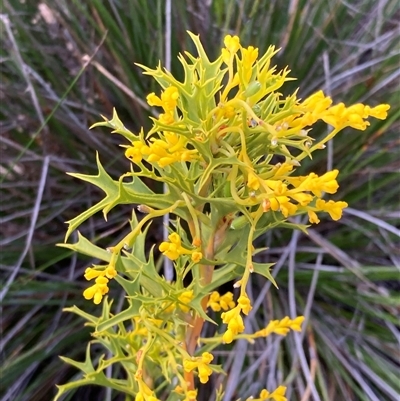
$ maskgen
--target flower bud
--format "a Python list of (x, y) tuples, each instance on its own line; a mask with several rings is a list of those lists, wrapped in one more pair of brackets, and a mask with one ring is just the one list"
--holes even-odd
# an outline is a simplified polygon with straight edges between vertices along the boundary
[(149, 213), (152, 211), (152, 208), (148, 207), (150, 206), (145, 205), (141, 204), (143, 205), (138, 205), (137, 208), (139, 212), (148, 214)]
[(250, 97), (254, 95), (261, 89), (261, 85), (260, 82), (256, 81), (254, 81), (250, 83), (242, 95), (246, 98)]

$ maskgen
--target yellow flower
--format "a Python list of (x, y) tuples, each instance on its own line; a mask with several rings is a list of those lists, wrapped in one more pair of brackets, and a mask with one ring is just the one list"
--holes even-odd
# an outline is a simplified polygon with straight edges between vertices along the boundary
[(204, 364), (199, 364), (198, 369), (200, 382), (203, 384), (207, 383), (209, 379), (209, 377), (212, 373), (212, 369), (205, 364), (203, 363)]
[(109, 292), (109, 289), (107, 285), (109, 281), (106, 277), (98, 276), (95, 281), (95, 285), (92, 286), (86, 289), (83, 293), (84, 298), (88, 300), (93, 299), (93, 300), (95, 304), (99, 304), (101, 301), (103, 296)]
[(150, 145), (145, 148), (141, 149), (142, 154), (146, 152), (148, 162), (153, 163), (157, 163), (162, 168), (173, 163), (180, 161), (192, 161), (198, 159), (198, 152), (194, 149), (189, 150), (185, 147), (187, 140), (183, 137), (171, 132), (164, 132), (164, 136), (159, 137), (163, 139), (156, 139), (152, 138)]
[(287, 401), (287, 398), (285, 397), (286, 391), (286, 387), (284, 386), (280, 386), (270, 395), (270, 399), (274, 400), (275, 401)]
[(197, 390), (190, 390), (186, 392), (184, 401), (196, 401), (197, 399)]
[(274, 179), (281, 178), (279, 177), (284, 177), (286, 178), (288, 172), (292, 171), (294, 166), (290, 164), (285, 162), (286, 163), (279, 163), (274, 166), (275, 171), (274, 172)]
[(158, 116), (159, 122), (166, 125), (170, 125), (173, 124), (175, 120), (173, 114), (170, 112), (166, 112), (168, 113), (162, 113)]
[(154, 92), (153, 92), (146, 96), (147, 103), (151, 106), (162, 106), (162, 102), (160, 98), (157, 96), (156, 96)]
[(150, 106), (158, 106), (163, 108), (165, 112), (170, 112), (174, 110), (177, 105), (177, 100), (179, 97), (179, 93), (177, 88), (173, 86), (166, 88), (162, 93), (161, 98), (154, 94), (156, 93), (151, 93), (147, 96), (146, 100)]
[[(311, 191), (315, 196), (320, 197), (322, 196), (322, 191), (331, 194), (336, 193), (339, 186), (336, 180), (336, 178), (339, 172), (337, 169), (335, 169), (324, 174), (320, 177), (314, 173), (310, 173), (308, 176), (302, 177), (294, 177), (294, 179), (288, 178), (291, 183), (296, 186), (298, 190)], [(296, 183), (296, 178), (300, 179)]]
[(251, 172), (249, 172), (248, 176), (247, 185), (250, 189), (257, 190), (259, 189), (260, 185), (260, 181), (258, 177), (255, 173)]
[(321, 221), (320, 220), (315, 212), (311, 210), (309, 210), (308, 213), (309, 218), (309, 222), (313, 224), (317, 224)]
[(332, 100), (330, 97), (326, 97), (321, 89), (319, 91), (313, 94), (307, 98), (300, 104), (300, 108), (301, 108), (306, 111), (311, 112), (315, 114), (320, 114), (324, 111), (328, 109), (328, 107), (332, 104)]
[(265, 183), (269, 188), (273, 189), (274, 194), (278, 196), (286, 195), (287, 189), (287, 185), (285, 184), (280, 180), (266, 180)]
[(109, 265), (105, 269), (101, 270), (94, 269), (89, 267), (85, 271), (84, 276), (86, 280), (96, 279), (94, 285), (86, 289), (83, 293), (84, 298), (88, 300), (93, 299), (94, 303), (97, 304), (101, 303), (102, 298), (109, 290), (108, 285), (109, 279), (113, 278), (118, 274), (114, 267)]
[(297, 331), (301, 331), (301, 325), (304, 320), (304, 316), (299, 316), (292, 320), (288, 317), (286, 317), (281, 320), (273, 320), (269, 322), (267, 326), (263, 329), (255, 333), (255, 337), (266, 337), (273, 333), (284, 336), (291, 330)]
[(211, 362), (214, 358), (214, 357), (211, 353), (207, 352), (203, 352), (205, 353), (202, 353), (201, 359), (203, 363), (207, 364), (211, 363)]
[(300, 192), (298, 193), (294, 193), (289, 195), (290, 197), (298, 202), (300, 206), (306, 206), (313, 200), (313, 196), (312, 195)]
[(125, 154), (126, 157), (133, 162), (138, 163), (142, 160), (143, 156), (143, 155), (148, 154), (149, 149), (148, 146), (139, 141), (135, 141), (132, 146), (126, 149)]
[(294, 319), (290, 321), (290, 327), (292, 330), (300, 332), (302, 330), (301, 326), (305, 318), (303, 317), (305, 316), (299, 316)]
[(161, 98), (163, 104), (162, 105), (165, 111), (172, 111), (177, 105), (177, 100), (179, 97), (179, 93), (177, 88), (173, 86), (170, 86), (162, 93)]
[(331, 200), (327, 202), (319, 198), (316, 202), (316, 208), (320, 210), (324, 211), (328, 213), (332, 219), (336, 221), (339, 220), (342, 216), (343, 209), (347, 207), (348, 205), (346, 202), (342, 201), (335, 202)]
[(360, 130), (364, 130), (371, 124), (363, 119), (368, 117), (368, 115), (365, 111), (365, 106), (361, 104), (356, 104), (351, 106), (347, 108), (342, 102), (328, 109), (324, 116), (321, 117), (323, 121), (337, 129), (341, 129), (347, 126)]
[(290, 198), (286, 196), (278, 196), (278, 197), (270, 199), (269, 200), (270, 204), (270, 208), (274, 211), (281, 211), (285, 218), (286, 217), (290, 216), (295, 214), (298, 208), (298, 207), (290, 202)]
[(302, 128), (313, 125), (317, 120), (323, 118), (325, 115), (327, 110), (332, 103), (332, 99), (324, 95), (323, 91), (320, 90), (307, 98), (299, 104), (299, 109), (303, 111), (303, 114), (298, 117), (290, 122), (290, 126), (295, 127)]
[(223, 335), (223, 341), (228, 344), (231, 343), (236, 335), (243, 332), (245, 328), (242, 317), (240, 315), (241, 308), (239, 304), (238, 306), (231, 310), (227, 312), (221, 313), (221, 317), (224, 323), (228, 325), (227, 330)]
[(184, 254), (188, 255), (192, 255), (193, 262), (198, 263), (202, 258), (202, 253), (197, 250), (191, 250), (184, 248), (181, 244), (181, 239), (177, 233), (172, 233), (168, 238), (170, 242), (165, 241), (160, 244), (159, 249), (165, 256), (172, 260), (176, 260), (180, 256)]
[(91, 280), (94, 278), (105, 275), (104, 274), (104, 271), (100, 270), (97, 270), (89, 267), (87, 268), (86, 268), (84, 276), (86, 280), (90, 281)]
[(319, 176), (318, 183), (315, 185), (318, 186), (318, 189), (315, 188), (311, 191), (317, 196), (322, 196), (321, 191), (331, 194), (337, 193), (336, 192), (339, 186), (336, 180), (336, 178), (339, 172), (337, 169), (331, 171), (326, 173), (320, 177)]
[(182, 311), (187, 312), (191, 309), (189, 308), (191, 307), (187, 306), (194, 297), (193, 292), (193, 290), (186, 290), (188, 291), (184, 291), (178, 298), (179, 302), (180, 302), (179, 307)]
[(199, 263), (203, 256), (202, 253), (198, 251), (194, 251), (192, 254), (191, 258), (194, 263)]
[(224, 43), (227, 50), (232, 54), (234, 54), (239, 50), (240, 46), (240, 40), (238, 36), (236, 36), (226, 35), (224, 39)]
[(247, 69), (251, 69), (252, 66), (257, 59), (258, 55), (258, 48), (254, 48), (253, 46), (249, 46), (246, 50), (246, 48), (242, 48), (241, 50), (243, 67)]
[(228, 344), (232, 343), (232, 342), (234, 338), (235, 334), (232, 330), (228, 328), (226, 332), (223, 335), (223, 342), (224, 344)]
[(117, 273), (116, 269), (112, 266), (108, 266), (105, 270), (105, 274), (107, 278), (111, 279), (115, 277), (117, 274)]
[(184, 390), (180, 385), (177, 385), (174, 390), (174, 392), (175, 392), (179, 394), (183, 394)]
[(190, 372), (196, 368), (198, 369), (200, 382), (204, 384), (208, 382), (209, 377), (212, 373), (212, 369), (208, 366), (214, 358), (211, 353), (206, 352), (200, 357), (193, 357), (189, 360), (187, 359), (183, 361), (183, 367), (186, 372)]
[(243, 320), (240, 314), (237, 315), (237, 316), (230, 320), (228, 324), (228, 328), (233, 334), (237, 334), (243, 332), (245, 327), (244, 328)]
[(387, 118), (387, 110), (391, 109), (390, 108), (390, 105), (386, 104), (382, 104), (372, 108), (369, 106), (365, 106), (364, 110), (366, 115), (383, 120)]
[(253, 46), (249, 46), (247, 49), (243, 48), (241, 48), (242, 58), (242, 64), (243, 72), (242, 77), (244, 81), (243, 83), (245, 84), (249, 83), (250, 80), (253, 72), (252, 67), (258, 56), (258, 48), (254, 48)]
[(217, 291), (213, 291), (215, 292), (212, 292), (209, 298), (207, 305), (207, 307), (211, 307), (212, 310), (216, 312), (220, 311), (221, 310), (220, 299), (220, 295)]
[(238, 298), (238, 304), (245, 315), (248, 315), (252, 308), (250, 300), (246, 294), (242, 295)]
[(234, 107), (233, 106), (220, 104), (217, 110), (216, 115), (216, 119), (218, 120), (222, 118), (229, 119), (235, 116), (236, 115), (236, 111)]
[(180, 250), (178, 246), (176, 244), (167, 242), (162, 242), (159, 247), (159, 250), (166, 256), (171, 260), (177, 260), (180, 255)]
[(235, 303), (233, 300), (233, 294), (232, 292), (228, 292), (221, 296), (220, 297), (219, 301), (221, 309), (225, 311), (231, 308), (235, 307)]
[(285, 396), (286, 391), (286, 387), (284, 386), (279, 386), (275, 391), (271, 393), (265, 389), (262, 390), (259, 397), (260, 401), (272, 400), (275, 401), (287, 401), (287, 399)]
[(198, 361), (194, 358), (190, 359), (192, 360), (184, 360), (183, 363), (184, 370), (187, 372), (189, 372), (195, 369), (198, 365)]

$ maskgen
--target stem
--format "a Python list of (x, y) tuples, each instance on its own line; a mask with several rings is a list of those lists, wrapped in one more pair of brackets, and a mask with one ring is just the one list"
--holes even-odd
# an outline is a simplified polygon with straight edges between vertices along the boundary
[(190, 233), (191, 231), (193, 245), (197, 246), (199, 246), (195, 244), (196, 241), (200, 241), (201, 237), (200, 232), (200, 227), (198, 219), (196, 213), (196, 211), (192, 205), (186, 193), (182, 193), (182, 197), (183, 197), (189, 212), (193, 220), (189, 221), (188, 220), (189, 225)]
[[(194, 355), (196, 348), (204, 323), (204, 319), (200, 316), (196, 316), (192, 321), (187, 331), (186, 342), (186, 350), (190, 355)], [(202, 285), (204, 286), (210, 283), (212, 279), (213, 272), (214, 266), (210, 265), (200, 265), (200, 280)], [(214, 255), (214, 233), (210, 238), (208, 242), (207, 247), (205, 251), (205, 255), (207, 259), (213, 259)], [(194, 390), (194, 377), (193, 372), (185, 372), (185, 379), (188, 384), (188, 388)], [(204, 311), (207, 309), (207, 305), (209, 296), (205, 296), (202, 301), (201, 305)]]

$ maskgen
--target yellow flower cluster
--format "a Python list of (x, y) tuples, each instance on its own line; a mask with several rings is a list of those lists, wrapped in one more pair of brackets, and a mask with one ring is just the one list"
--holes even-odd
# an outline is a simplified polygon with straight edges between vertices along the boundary
[(279, 211), (286, 217), (293, 215), (300, 211), (307, 211), (309, 215), (309, 221), (314, 224), (319, 222), (315, 212), (328, 212), (333, 220), (337, 220), (341, 218), (342, 214), (342, 210), (348, 206), (346, 202), (341, 201), (337, 202), (332, 201), (326, 202), (320, 198), (324, 192), (331, 194), (335, 194), (339, 186), (336, 180), (338, 174), (338, 170), (334, 170), (319, 176), (315, 173), (311, 173), (307, 176), (292, 177), (288, 176), (285, 179), (286, 183), (279, 179), (279, 170), (271, 179), (263, 180), (253, 174), (247, 185), (254, 190), (258, 190), (259, 194), (255, 194), (262, 202), (264, 213), (270, 210)]
[(287, 401), (287, 399), (285, 395), (286, 393), (286, 387), (284, 386), (279, 386), (278, 388), (271, 393), (265, 389), (262, 390), (258, 398), (251, 397), (246, 400), (247, 401), (265, 401), (269, 400), (278, 401)]
[(237, 306), (230, 310), (221, 314), (221, 316), (223, 323), (227, 324), (227, 329), (223, 336), (223, 342), (228, 344), (232, 342), (235, 336), (243, 332), (245, 328), (241, 312), (246, 315), (251, 311), (252, 307), (249, 299), (247, 294), (243, 293), (238, 299), (238, 303)]
[(332, 99), (324, 95), (323, 91), (318, 91), (299, 104), (299, 109), (304, 113), (300, 116), (295, 116), (291, 120), (286, 120), (288, 127), (304, 128), (313, 124), (318, 120), (322, 120), (336, 129), (340, 130), (346, 127), (351, 127), (358, 130), (364, 130), (371, 124), (365, 119), (372, 117), (384, 120), (387, 116), (387, 110), (391, 107), (387, 104), (382, 104), (372, 108), (369, 105), (357, 104), (347, 107), (342, 103), (330, 107), (332, 103)]
[(300, 332), (302, 330), (301, 326), (304, 320), (304, 316), (299, 316), (292, 320), (287, 316), (281, 320), (274, 320), (270, 321), (268, 325), (263, 329), (254, 333), (254, 337), (266, 337), (272, 333), (278, 334), (279, 335), (286, 336), (289, 331), (292, 330)]
[(212, 292), (209, 298), (207, 305), (207, 307), (211, 307), (212, 311), (219, 312), (222, 308), (222, 310), (226, 311), (235, 307), (235, 303), (233, 300), (233, 293), (229, 292), (228, 292), (221, 296), (217, 291), (213, 291), (215, 292)]
[[(246, 315), (251, 311), (252, 307), (248, 296), (245, 294), (239, 297), (237, 306), (227, 312), (223, 312), (221, 315), (223, 322), (228, 325), (225, 333), (223, 334), (222, 339), (224, 343), (230, 343), (234, 340), (236, 336), (243, 332), (245, 328), (241, 312)], [(276, 320), (270, 321), (268, 325), (263, 329), (251, 334), (242, 335), (242, 338), (253, 339), (261, 337), (266, 337), (273, 333), (284, 336), (291, 330), (300, 332), (302, 330), (301, 326), (304, 320), (304, 316), (299, 316), (294, 319), (287, 317), (281, 320)], [(214, 304), (214, 301), (209, 302), (210, 306)], [(219, 304), (215, 302), (218, 310)]]
[(114, 278), (118, 274), (113, 266), (109, 266), (103, 270), (99, 270), (88, 267), (85, 271), (85, 279), (89, 281), (95, 278), (95, 284), (85, 290), (83, 294), (84, 298), (88, 300), (93, 299), (94, 304), (100, 304), (103, 296), (109, 292), (108, 283), (110, 279)]
[[(335, 221), (339, 220), (342, 216), (342, 210), (348, 206), (347, 202), (341, 201), (335, 202), (331, 200), (327, 202), (319, 198), (316, 202), (315, 209), (319, 211), (323, 211), (329, 213), (330, 217)], [(312, 223), (319, 223), (320, 221), (314, 210), (308, 210), (309, 220)]]
[(198, 152), (194, 149), (187, 149), (186, 146), (187, 141), (184, 137), (172, 132), (164, 132), (163, 138), (157, 139), (151, 138), (148, 145), (141, 141), (136, 141), (132, 142), (132, 146), (128, 147), (125, 152), (125, 156), (134, 163), (138, 164), (144, 159), (151, 163), (156, 163), (161, 169), (175, 162), (184, 162), (193, 161), (198, 159)]
[(201, 383), (208, 383), (209, 377), (212, 373), (212, 369), (208, 366), (214, 358), (212, 354), (208, 352), (204, 352), (201, 357), (193, 357), (190, 359), (185, 359), (183, 362), (183, 367), (186, 372), (190, 372), (197, 368), (199, 377)]
[(169, 242), (165, 241), (160, 244), (159, 249), (162, 253), (170, 259), (174, 260), (178, 259), (180, 255), (191, 255), (191, 258), (194, 263), (198, 263), (202, 258), (202, 253), (197, 250), (190, 250), (182, 246), (181, 239), (177, 233), (173, 233), (168, 236)]
[[(133, 162), (138, 164), (144, 159), (150, 163), (156, 163), (161, 169), (175, 162), (187, 162), (197, 160), (199, 157), (196, 149), (188, 149), (186, 146), (188, 141), (184, 136), (168, 131), (163, 131), (159, 138), (151, 137), (148, 144), (143, 140), (132, 141), (132, 146), (128, 147), (124, 155)], [(161, 93), (161, 98), (152, 93), (147, 96), (147, 101), (150, 106), (158, 106), (163, 108), (165, 113), (159, 115), (159, 122), (164, 125), (170, 125), (176, 121), (175, 112), (179, 95), (178, 89), (174, 86), (171, 86)]]
[[(254, 48), (253, 46), (249, 46), (247, 49), (242, 47), (240, 44), (240, 40), (238, 36), (227, 35), (224, 40), (224, 43), (226, 47), (222, 49), (221, 54), (223, 62), (228, 65), (229, 71), (231, 77), (231, 81), (228, 85), (229, 89), (231, 89), (239, 84), (239, 82), (244, 84), (248, 84), (252, 78), (253, 72), (252, 68), (258, 56), (258, 48)], [(235, 56), (240, 49), (241, 55), (240, 64), (238, 64), (238, 70), (232, 78), (233, 71), (232, 67), (233, 61)], [(247, 96), (242, 96), (245, 98)]]
[[(279, 101), (280, 94), (272, 95), (287, 79), (288, 69), (276, 74), (274, 68), (270, 68), (270, 59), (276, 52), (273, 47), (269, 48), (264, 56), (258, 61), (258, 50), (250, 46), (246, 49), (242, 47), (237, 36), (226, 35), (224, 42), (225, 46), (221, 52), (222, 61), (228, 66), (228, 81), (221, 95), (220, 102), (214, 115), (216, 123), (223, 120), (218, 131), (218, 139), (228, 142), (228, 137), (232, 137), (229, 143), (232, 147), (234, 138), (240, 138), (238, 145), (238, 153), (240, 161), (247, 165), (238, 167), (245, 178), (244, 182), (249, 192), (236, 191), (235, 185), (231, 187), (232, 195), (237, 202), (243, 205), (261, 204), (264, 212), (279, 211), (286, 217), (303, 212), (308, 213), (310, 223), (319, 223), (317, 212), (328, 212), (333, 220), (341, 219), (343, 209), (348, 206), (346, 202), (326, 202), (321, 199), (324, 193), (335, 194), (339, 185), (336, 180), (338, 170), (330, 171), (320, 177), (313, 173), (303, 177), (294, 177), (290, 175), (294, 166), (300, 166), (300, 160), (315, 150), (323, 148), (325, 142), (343, 128), (348, 127), (363, 130), (369, 125), (367, 118), (372, 117), (385, 120), (390, 105), (384, 104), (374, 107), (358, 104), (347, 107), (342, 103), (332, 106), (332, 99), (319, 90), (301, 102), (294, 94), (283, 102)], [(258, 146), (259, 153), (254, 153), (250, 158), (250, 142), (257, 143), (263, 132), (267, 132), (272, 148), (276, 148), (286, 156), (286, 161), (281, 165), (269, 165), (266, 169), (266, 164), (258, 161), (264, 160), (265, 148)], [(312, 148), (312, 138), (307, 135), (310, 128), (319, 119), (334, 127), (334, 132)], [(270, 93), (268, 112), (261, 116), (257, 110), (265, 109), (263, 97)], [(297, 159), (290, 153), (287, 145), (299, 148), (302, 152)], [(237, 183), (240, 176), (240, 172), (230, 172), (229, 180)], [(238, 85), (235, 96), (229, 100), (230, 90)], [(247, 116), (247, 123), (243, 124), (241, 117), (244, 110)], [(277, 105), (285, 103), (284, 108)]]

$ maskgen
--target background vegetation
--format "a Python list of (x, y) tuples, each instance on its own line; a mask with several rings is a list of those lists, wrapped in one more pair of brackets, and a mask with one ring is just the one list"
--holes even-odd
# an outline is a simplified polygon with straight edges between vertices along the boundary
[[(366, 132), (346, 131), (339, 135), (323, 156), (303, 164), (304, 170), (322, 172), (333, 166), (341, 170), (339, 196), (351, 205), (340, 222), (324, 221), (310, 230), (310, 235), (275, 230), (258, 244), (269, 247), (259, 258), (276, 264), (273, 272), (280, 287), (279, 293), (258, 278), (253, 282), (252, 295), (255, 307), (246, 325), (256, 330), (269, 320), (295, 312), (306, 315), (308, 323), (304, 335), (261, 340), (254, 345), (239, 341), (233, 346), (219, 349), (215, 363), (221, 363), (229, 375), (213, 379), (204, 400), (213, 398), (215, 389), (223, 382), (227, 401), (254, 395), (263, 387), (273, 388), (284, 380), (290, 400), (395, 400), (399, 395), (399, 287), (400, 256), (398, 247), (400, 213), (399, 208), (399, 13), (397, 0), (360, 1), (266, 0), (245, 1), (213, 0), (174, 1), (169, 12), (166, 0), (55, 0), (41, 1), (5, 0), (1, 16), (1, 179), (1, 293), (1, 401), (49, 401), (55, 393), (55, 385), (76, 378), (77, 372), (63, 363), (57, 355), (81, 359), (90, 334), (78, 317), (61, 312), (63, 307), (73, 305), (95, 308), (82, 297), (84, 270), (94, 260), (86, 260), (54, 245), (64, 240), (65, 221), (97, 202), (102, 194), (66, 175), (64, 171), (93, 173), (96, 150), (114, 178), (129, 169), (118, 145), (120, 139), (98, 129), (89, 132), (88, 126), (100, 119), (100, 114), (111, 115), (113, 105), (127, 126), (133, 130), (149, 126), (148, 116), (152, 111), (140, 100), (156, 88), (149, 78), (143, 76), (133, 62), (154, 66), (171, 58), (171, 70), (178, 77), (181, 73), (176, 54), (192, 47), (186, 29), (199, 34), (209, 53), (216, 57), (225, 34), (238, 34), (243, 44), (257, 46), (263, 52), (271, 43), (283, 48), (275, 60), (279, 67), (290, 66), (297, 80), (286, 85), (287, 94), (300, 86), (300, 97), (322, 88), (337, 101), (392, 104), (387, 121), (374, 121)], [(114, 210), (106, 222), (100, 215), (81, 228), (86, 237), (106, 247), (122, 235), (130, 214), (130, 208)], [(125, 400), (122, 396), (103, 389), (86, 387), (64, 399), (75, 400)], [(154, 242), (161, 241), (161, 225), (153, 231)], [(319, 135), (325, 134), (327, 128), (321, 125)]]

